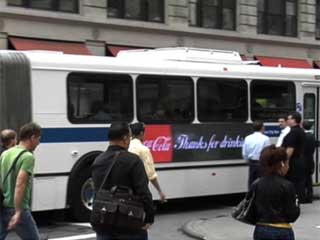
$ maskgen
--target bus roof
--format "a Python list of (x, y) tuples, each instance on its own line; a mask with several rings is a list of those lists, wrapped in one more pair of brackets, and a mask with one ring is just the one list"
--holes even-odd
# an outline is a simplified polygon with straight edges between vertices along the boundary
[[(257, 64), (252, 65), (253, 61), (242, 61), (239, 53), (228, 51), (215, 51), (213, 55), (209, 50), (204, 49), (203, 51), (198, 49), (172, 48), (174, 49), (138, 50), (132, 50), (121, 52), (118, 57), (93, 56), (83, 55), (75, 55), (63, 54), (54, 52), (28, 51), (23, 52), (29, 59), (33, 69), (40, 69), (72, 71), (109, 72), (115, 72), (133, 74), (158, 74), (179, 75), (195, 77), (209, 77), (230, 78), (253, 79), (269, 79), (311, 81), (318, 81), (320, 74), (320, 70), (316, 69), (308, 69), (276, 67), (263, 67)], [(1, 50), (0, 54), (9, 51)], [(187, 50), (187, 54), (182, 53)], [(207, 54), (212, 54), (209, 58)], [(230, 56), (231, 60), (227, 61)]]

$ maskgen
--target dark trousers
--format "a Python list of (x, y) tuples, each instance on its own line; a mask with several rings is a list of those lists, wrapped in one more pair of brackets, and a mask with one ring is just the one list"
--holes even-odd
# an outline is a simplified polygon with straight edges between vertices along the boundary
[(248, 186), (250, 189), (251, 184), (258, 178), (262, 175), (261, 174), (260, 164), (258, 160), (249, 160), (249, 175)]
[(292, 229), (290, 228), (279, 228), (268, 226), (258, 225), (255, 227), (254, 236), (254, 240), (294, 240), (294, 233)]
[(288, 180), (292, 182), (295, 187), (296, 192), (299, 200), (299, 203), (305, 203), (306, 201), (306, 177), (294, 178), (290, 178), (289, 176)]
[(306, 202), (310, 202), (308, 203), (312, 202), (313, 198), (313, 185), (312, 174), (308, 174), (310, 175), (307, 175), (306, 180)]

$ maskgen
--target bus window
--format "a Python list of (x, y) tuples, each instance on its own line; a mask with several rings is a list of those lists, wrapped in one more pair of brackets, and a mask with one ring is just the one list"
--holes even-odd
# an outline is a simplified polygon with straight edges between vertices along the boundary
[(286, 115), (290, 112), (295, 111), (295, 86), (293, 82), (276, 81), (255, 80), (251, 82), (251, 112), (252, 120), (275, 121), (282, 115)]
[(205, 122), (245, 122), (248, 118), (248, 95), (247, 84), (245, 80), (235, 79), (224, 79), (204, 78), (200, 78), (197, 85), (198, 91), (198, 117), (200, 121)]
[(142, 121), (146, 123), (178, 123), (180, 122), (185, 123), (192, 122), (194, 118), (194, 94), (193, 81), (190, 77), (172, 76), (141, 75), (137, 79), (137, 112), (139, 121)]
[(68, 92), (68, 118), (71, 123), (106, 123), (116, 121), (132, 121), (133, 117), (133, 93), (132, 80), (130, 76), (122, 74), (112, 74), (90, 73), (70, 73), (67, 80)]
[(304, 117), (303, 115), (304, 120), (310, 121), (313, 125), (312, 130), (314, 130), (315, 117), (316, 113), (315, 114), (316, 105), (315, 107), (316, 102), (316, 98), (315, 94), (311, 93), (308, 93), (304, 94), (304, 106), (303, 104), (304, 112), (303, 110)]

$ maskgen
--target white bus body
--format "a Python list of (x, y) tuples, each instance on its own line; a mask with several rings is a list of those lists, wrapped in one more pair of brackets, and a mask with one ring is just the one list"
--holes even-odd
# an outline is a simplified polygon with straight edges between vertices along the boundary
[[(320, 71), (315, 69), (297, 69), (265, 67), (243, 63), (240, 59), (238, 54), (233, 52), (220, 52), (217, 57), (212, 57), (214, 51), (177, 49), (166, 50), (133, 51), (128, 53), (122, 53), (117, 57), (107, 57), (68, 55), (57, 53), (35, 52), (19, 52), (30, 62), (31, 108), (31, 120), (40, 124), (43, 129), (42, 143), (38, 147), (35, 152), (36, 161), (35, 176), (33, 184), (32, 209), (36, 211), (70, 208), (78, 209), (79, 214), (75, 216), (80, 220), (86, 205), (85, 201), (91, 196), (85, 196), (80, 199), (78, 193), (84, 195), (89, 194), (83, 187), (83, 178), (88, 179), (90, 175), (90, 166), (95, 156), (106, 149), (108, 145), (106, 139), (109, 123), (72, 123), (68, 117), (68, 97), (67, 80), (71, 73), (110, 74), (126, 74), (132, 79), (132, 99), (127, 98), (127, 105), (133, 104), (133, 115), (132, 122), (139, 121), (138, 117), (136, 81), (138, 76), (143, 75), (170, 77), (179, 76), (187, 77), (193, 79), (193, 120), (189, 123), (182, 124), (185, 129), (192, 125), (198, 126), (209, 124), (208, 128), (220, 123), (211, 122), (203, 123), (198, 115), (197, 92), (198, 79), (204, 78), (221, 79), (243, 79), (248, 86), (247, 113), (239, 113), (248, 116), (242, 123), (250, 125), (252, 121), (251, 102), (251, 81), (291, 82), (294, 86), (295, 92), (295, 108), (304, 115), (304, 94), (314, 94), (315, 98), (313, 122), (317, 140), (319, 136), (319, 113), (318, 108), (320, 83), (318, 79)], [(156, 163), (159, 180), (164, 191), (169, 199), (245, 192), (247, 188), (247, 180), (248, 172), (246, 162), (240, 157), (235, 159), (218, 159), (202, 161), (173, 161)], [(272, 133), (277, 127), (277, 122), (273, 120), (264, 124), (271, 130), (271, 140), (275, 143), (277, 133)], [(0, 60), (3, 55), (17, 54), (18, 52), (0, 51)], [(171, 122), (167, 124), (175, 128), (178, 124)], [(151, 186), (154, 198), (159, 198)], [(318, 181), (318, 167), (314, 179)], [(260, 100), (260, 104), (264, 104), (265, 100)], [(153, 147), (154, 142), (150, 142), (150, 147)], [(242, 147), (238, 147), (239, 155), (240, 153)], [(11, 127), (4, 124), (0, 127)], [(87, 189), (91, 184), (87, 182)], [(247, 135), (250, 130), (244, 131)], [(79, 209), (82, 203), (83, 210)], [(318, 152), (316, 158), (318, 165)], [(10, 98), (16, 96), (6, 96)]]

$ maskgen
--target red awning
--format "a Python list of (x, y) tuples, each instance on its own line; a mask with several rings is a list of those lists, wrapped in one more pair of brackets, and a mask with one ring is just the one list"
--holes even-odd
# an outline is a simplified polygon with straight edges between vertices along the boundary
[(296, 59), (282, 58), (264, 57), (259, 56), (255, 56), (255, 59), (260, 61), (260, 64), (263, 66), (277, 67), (282, 66), (280, 67), (295, 68), (312, 68), (312, 66), (307, 60), (301, 59)]
[(142, 49), (138, 47), (120, 46), (112, 45), (107, 45), (107, 48), (112, 56), (116, 57), (118, 53), (122, 50), (129, 50)]
[(320, 61), (314, 61), (314, 64), (315, 68), (320, 68)]
[(39, 50), (54, 51), (58, 51), (62, 52), (66, 54), (89, 55), (91, 55), (90, 51), (87, 48), (84, 43), (68, 42), (64, 42), (45, 40), (41, 40), (29, 39), (13, 37), (9, 37), (9, 39), (11, 43), (16, 50)]

